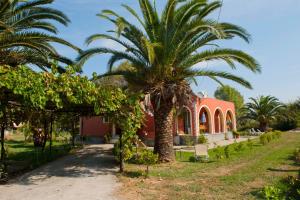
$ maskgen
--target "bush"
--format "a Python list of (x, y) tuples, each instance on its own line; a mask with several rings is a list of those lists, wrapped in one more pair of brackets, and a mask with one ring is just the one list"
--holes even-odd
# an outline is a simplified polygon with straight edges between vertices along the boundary
[(104, 135), (104, 143), (106, 144), (110, 143), (111, 139), (111, 135), (112, 134), (108, 133)]
[(297, 128), (297, 119), (293, 118), (289, 118), (285, 119), (281, 119), (277, 120), (273, 126), (276, 130), (285, 131), (287, 131)]
[(267, 186), (263, 189), (262, 193), (263, 197), (268, 200), (279, 200), (283, 199), (281, 197), (281, 190), (279, 188), (272, 186)]
[(239, 143), (234, 145), (234, 149), (236, 152), (240, 152), (240, 151), (244, 150), (245, 146), (244, 143), (240, 142), (242, 143)]
[(296, 163), (296, 164), (300, 164), (300, 149), (298, 148), (294, 151), (293, 156), (293, 158)]
[(134, 164), (148, 165), (152, 165), (157, 163), (158, 161), (158, 155), (153, 153), (154, 152), (146, 149), (143, 149), (138, 152), (132, 157), (131, 162), (136, 163)]
[[(125, 145), (123, 148), (123, 155), (124, 161), (130, 160), (133, 156), (134, 155), (133, 152), (132, 146)], [(120, 161), (120, 147), (119, 142), (118, 142), (114, 144), (113, 153), (115, 157), (115, 158), (119, 163)]]
[(219, 146), (217, 146), (213, 151), (215, 154), (215, 158), (219, 160), (224, 158), (223, 152), (221, 147)]
[(183, 141), (185, 145), (189, 146), (193, 146), (195, 144), (194, 140), (192, 136), (186, 135), (187, 136), (182, 136)]
[(226, 146), (224, 149), (224, 153), (226, 158), (230, 158), (231, 153), (231, 149), (230, 146)]
[(198, 139), (198, 143), (201, 144), (206, 144), (208, 141), (206, 137), (202, 134), (201, 134)]
[(239, 138), (240, 137), (240, 133), (237, 131), (233, 131), (233, 134), (234, 138)]
[(266, 134), (264, 134), (259, 137), (260, 141), (260, 142), (262, 145), (266, 145), (268, 142)]
[(248, 139), (247, 142), (247, 147), (250, 149), (252, 149), (254, 144), (253, 145), (253, 141), (250, 139)]

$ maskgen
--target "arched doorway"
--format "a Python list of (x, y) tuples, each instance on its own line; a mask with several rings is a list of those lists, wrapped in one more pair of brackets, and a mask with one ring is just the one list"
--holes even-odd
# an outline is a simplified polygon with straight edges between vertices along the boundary
[(224, 117), (222, 111), (219, 109), (218, 108), (215, 112), (214, 116), (215, 128), (215, 133), (222, 133), (226, 132), (224, 130)]
[(231, 131), (230, 132), (234, 130), (234, 122), (235, 124), (234, 120), (233, 115), (231, 111), (227, 111), (226, 116), (226, 125), (227, 131)]
[(179, 111), (177, 118), (177, 132), (180, 134), (192, 134), (191, 116), (191, 112), (188, 108), (184, 107)]
[(200, 110), (199, 115), (199, 126), (200, 134), (203, 133), (212, 133), (212, 127), (211, 114), (208, 108), (204, 107), (203, 106)]

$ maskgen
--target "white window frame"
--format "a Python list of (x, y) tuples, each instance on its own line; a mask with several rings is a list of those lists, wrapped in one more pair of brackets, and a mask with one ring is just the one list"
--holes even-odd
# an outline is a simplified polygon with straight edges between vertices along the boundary
[(102, 117), (102, 120), (103, 124), (107, 124), (110, 123), (109, 117)]

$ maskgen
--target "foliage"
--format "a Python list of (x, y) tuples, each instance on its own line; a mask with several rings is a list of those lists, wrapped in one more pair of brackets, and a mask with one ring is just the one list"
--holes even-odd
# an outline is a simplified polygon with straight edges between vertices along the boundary
[(240, 134), (238, 131), (234, 131), (232, 132), (234, 137), (235, 138), (239, 138)]
[(29, 0), (25, 1), (21, 0), (0, 0), (0, 7), (0, 65), (9, 65), (16, 68), (18, 65), (31, 64), (35, 65), (44, 70), (47, 68), (51, 68), (51, 60), (56, 60), (68, 64), (72, 64), (72, 61), (58, 54), (53, 45), (52, 42), (63, 44), (76, 50), (80, 50), (78, 48), (61, 38), (55, 36), (58, 32), (55, 24), (59, 23), (66, 26), (70, 21), (66, 15), (60, 11), (50, 7), (54, 0)]
[(293, 158), (296, 164), (300, 165), (300, 149), (298, 148), (294, 151), (293, 156)]
[(111, 139), (111, 134), (110, 133), (106, 133), (104, 136), (104, 143), (106, 144), (110, 143)]
[(213, 148), (214, 155), (215, 153), (215, 158), (218, 160), (220, 160), (224, 158), (224, 156), (223, 152), (222, 147), (218, 146), (214, 149)]
[(270, 124), (276, 117), (279, 113), (280, 109), (281, 109), (285, 106), (284, 105), (280, 103), (278, 99), (272, 96), (261, 96), (257, 98), (250, 98), (250, 102), (246, 104), (244, 108), (243, 109), (246, 113), (244, 117), (255, 120), (260, 123), (259, 127), (264, 133)]
[(227, 159), (231, 157), (230, 156), (232, 152), (231, 153), (231, 148), (229, 145), (225, 147), (224, 150), (224, 154)]
[(247, 142), (247, 146), (249, 149), (253, 149), (253, 145), (254, 145), (253, 141), (250, 139), (248, 139)]
[(273, 140), (281, 138), (282, 134), (283, 133), (279, 131), (275, 131), (273, 132), (269, 132), (261, 135), (259, 139), (260, 139), (260, 143), (263, 145), (267, 145), (266, 144), (271, 142)]
[(237, 111), (243, 107), (244, 103), (244, 99), (240, 92), (239, 92), (234, 88), (227, 85), (226, 85), (219, 87), (215, 92), (214, 96), (218, 99), (222, 100), (227, 101), (233, 102)]
[(287, 103), (285, 108), (281, 110), (278, 116), (272, 125), (273, 128), (277, 130), (286, 131), (294, 129), (300, 126), (300, 100), (298, 100), (296, 101), (288, 104)]
[[(127, 17), (123, 17), (111, 10), (104, 10), (97, 15), (113, 23), (116, 28), (116, 31), (109, 31), (117, 35), (100, 34), (96, 34), (89, 37), (86, 42), (89, 44), (100, 39), (108, 39), (118, 43), (124, 47), (124, 51), (108, 48), (93, 48), (82, 52), (78, 59), (80, 66), (93, 56), (100, 54), (110, 54), (112, 55), (108, 63), (109, 72), (100, 77), (107, 76), (120, 75), (124, 77), (128, 84), (135, 86), (131, 89), (139, 91), (150, 96), (153, 105), (155, 118), (159, 117), (163, 118), (164, 113), (170, 114), (175, 105), (184, 105), (188, 103), (192, 93), (190, 86), (190, 82), (196, 82), (196, 77), (206, 77), (211, 79), (220, 83), (220, 79), (228, 79), (236, 82), (250, 89), (251, 87), (250, 83), (242, 78), (224, 71), (218, 71), (208, 70), (193, 67), (197, 64), (210, 61), (219, 60), (225, 61), (232, 69), (236, 68), (237, 62), (253, 72), (260, 72), (259, 66), (255, 59), (242, 51), (233, 49), (223, 48), (219, 47), (219, 41), (240, 37), (249, 43), (250, 35), (242, 28), (233, 24), (220, 22), (210, 19), (211, 14), (218, 10), (222, 4), (218, 1), (182, 1), (168, 0), (162, 12), (159, 14), (154, 5), (148, 0), (139, 0), (139, 4), (142, 15), (140, 17), (132, 7), (125, 5), (122, 6), (139, 22), (139, 25), (129, 22)], [(165, 161), (172, 160), (173, 152), (171, 147), (173, 143), (172, 137), (168, 137), (168, 142), (163, 142), (158, 139), (154, 141), (162, 144), (156, 144), (155, 148), (159, 153), (160, 159)], [(156, 137), (166, 136), (168, 130), (171, 126), (170, 120), (165, 120), (155, 124), (157, 132)], [(123, 60), (128, 61), (132, 67), (130, 70), (122, 70), (113, 71), (112, 69), (115, 63)], [(162, 151), (168, 149), (169, 152)], [(199, 52), (200, 49), (206, 49)]]
[(270, 200), (280, 200), (282, 199), (281, 194), (281, 190), (273, 186), (266, 186), (263, 190), (262, 192), (265, 199)]
[(158, 155), (153, 153), (153, 151), (145, 149), (141, 149), (143, 150), (139, 150), (136, 154), (131, 161), (132, 162), (137, 164), (152, 165), (156, 164), (158, 161)]
[(183, 135), (185, 136), (181, 136), (183, 140), (184, 144), (185, 145), (190, 147), (195, 145), (195, 142), (193, 136), (187, 135)]
[(204, 134), (201, 134), (198, 139), (198, 143), (201, 144), (207, 144), (208, 140), (205, 136)]

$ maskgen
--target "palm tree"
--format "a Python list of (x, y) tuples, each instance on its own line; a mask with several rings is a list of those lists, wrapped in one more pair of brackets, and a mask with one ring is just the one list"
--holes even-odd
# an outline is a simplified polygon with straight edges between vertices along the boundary
[(259, 124), (259, 129), (262, 131), (266, 131), (271, 121), (274, 120), (284, 106), (285, 105), (281, 104), (277, 98), (272, 96), (261, 96), (257, 98), (250, 98), (250, 102), (246, 104), (243, 110), (245, 111), (245, 118), (251, 119), (257, 121)]
[(38, 66), (43, 69), (50, 67), (51, 63), (51, 60), (56, 60), (68, 64), (72, 64), (72, 61), (59, 55), (51, 43), (53, 42), (62, 44), (78, 50), (78, 48), (66, 41), (53, 35), (58, 33), (57, 29), (52, 22), (57, 22), (66, 25), (69, 23), (69, 19), (61, 11), (45, 6), (52, 3), (55, 0), (30, 0), (26, 1), (22, 0), (0, 0), (0, 65), (9, 65), (14, 67), (18, 65), (27, 64), (33, 64)]
[[(248, 42), (250, 36), (243, 28), (229, 23), (222, 23), (209, 18), (210, 14), (219, 9), (221, 5), (220, 1), (194, 0), (189, 1), (175, 0), (168, 0), (166, 5), (162, 13), (158, 13), (155, 5), (148, 0), (139, 0), (139, 4), (142, 14), (141, 18), (135, 11), (135, 10), (127, 5), (122, 5), (126, 10), (135, 17), (139, 25), (127, 21), (127, 17), (122, 17), (115, 12), (110, 10), (103, 10), (99, 16), (113, 23), (116, 27), (116, 31), (108, 31), (116, 34), (116, 37), (111, 34), (96, 34), (89, 37), (86, 42), (89, 44), (94, 41), (100, 39), (108, 39), (116, 42), (124, 47), (124, 51), (107, 48), (93, 48), (82, 52), (78, 59), (80, 65), (94, 55), (107, 53), (112, 55), (108, 63), (109, 72), (102, 76), (119, 75), (124, 76), (128, 83), (136, 86), (140, 91), (150, 95), (152, 104), (154, 109), (155, 127), (156, 132), (155, 139), (155, 152), (159, 154), (160, 161), (165, 162), (174, 160), (173, 147), (173, 134), (172, 129), (174, 118), (174, 108), (181, 105), (188, 104), (192, 93), (190, 86), (191, 82), (196, 82), (196, 77), (204, 76), (220, 83), (219, 78), (229, 79), (238, 83), (250, 89), (251, 87), (250, 83), (243, 79), (227, 72), (221, 71), (206, 70), (195, 66), (196, 64), (209, 61), (220, 60), (225, 61), (232, 69), (236, 69), (236, 62), (255, 72), (260, 72), (260, 67), (253, 57), (241, 51), (227, 48), (220, 48), (217, 44), (218, 41), (231, 39), (237, 36)], [(125, 70), (111, 71), (112, 68), (115, 63), (122, 60), (129, 61), (134, 70)]]

